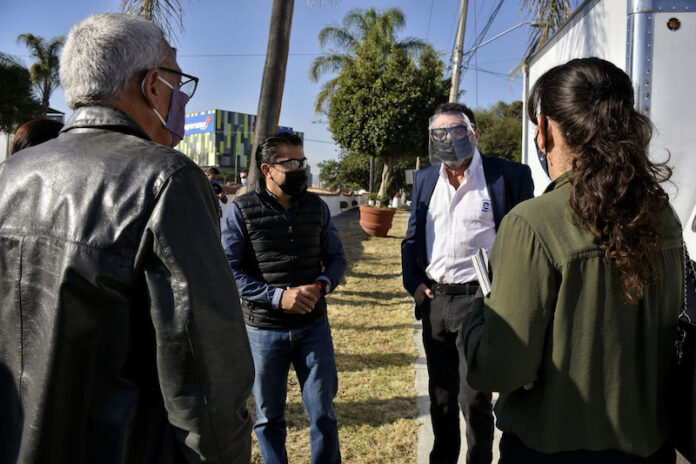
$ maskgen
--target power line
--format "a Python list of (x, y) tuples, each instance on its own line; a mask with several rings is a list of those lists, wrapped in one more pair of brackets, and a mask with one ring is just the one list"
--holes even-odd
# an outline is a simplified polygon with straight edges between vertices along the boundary
[(506, 80), (509, 80), (510, 76), (509, 74), (488, 70), (478, 67), (473, 66), (473, 67), (464, 68), (467, 69), (472, 70), (477, 72), (481, 72), (492, 75), (496, 77), (502, 78)]
[(304, 141), (308, 141), (320, 143), (332, 144), (336, 144), (336, 143), (332, 141), (328, 141), (318, 140), (314, 139), (304, 138)]
[[(177, 57), (188, 58), (201, 58), (199, 57), (207, 58), (214, 57), (212, 58), (225, 57), (265, 57), (267, 53), (248, 53), (230, 54), (227, 53), (223, 54), (178, 54)], [(319, 53), (289, 53), (288, 56), (323, 56), (323, 54)]]
[[(492, 11), (486, 24), (476, 38), (474, 44), (471, 48), (473, 49), (479, 46), (482, 42), (488, 32), (501, 8), (505, 0), (499, 0), (497, 4)], [(464, 62), (464, 67), (467, 68), (474, 54), (469, 54), (465, 63)]]
[(426, 42), (429, 38), (429, 33), (431, 25), (432, 13), (434, 0), (431, 0), (430, 10), (429, 15), (427, 28), (426, 37)]

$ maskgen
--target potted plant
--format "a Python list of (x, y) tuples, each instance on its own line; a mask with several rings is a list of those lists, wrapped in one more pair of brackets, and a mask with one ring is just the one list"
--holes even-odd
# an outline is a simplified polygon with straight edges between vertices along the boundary
[(369, 235), (379, 237), (386, 237), (392, 225), (392, 221), (395, 213), (394, 209), (383, 207), (388, 201), (386, 197), (380, 197), (373, 193), (368, 196), (368, 200), (373, 200), (375, 206), (367, 205), (360, 205), (360, 227)]

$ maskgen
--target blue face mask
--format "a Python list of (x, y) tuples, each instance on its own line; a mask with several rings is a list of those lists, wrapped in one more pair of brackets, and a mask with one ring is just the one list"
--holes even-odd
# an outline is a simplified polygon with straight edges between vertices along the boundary
[(247, 178), (241, 178), (241, 184), (243, 185), (247, 185)]
[(548, 166), (547, 155), (541, 151), (538, 145), (536, 135), (534, 138), (534, 142), (536, 149), (539, 161), (542, 168), (549, 179), (550, 179), (549, 169)]

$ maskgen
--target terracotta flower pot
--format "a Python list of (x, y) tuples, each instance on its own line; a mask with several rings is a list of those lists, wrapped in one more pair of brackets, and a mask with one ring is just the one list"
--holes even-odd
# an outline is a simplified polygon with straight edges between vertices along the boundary
[(360, 226), (367, 234), (378, 237), (386, 237), (388, 232), (392, 225), (392, 221), (396, 210), (377, 208), (366, 205), (362, 205), (359, 207), (360, 211)]

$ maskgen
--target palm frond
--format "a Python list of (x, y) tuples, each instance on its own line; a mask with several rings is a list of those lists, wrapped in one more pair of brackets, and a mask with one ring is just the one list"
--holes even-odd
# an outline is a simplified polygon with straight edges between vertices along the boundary
[(121, 5), (121, 10), (126, 13), (140, 15), (160, 26), (170, 42), (177, 42), (176, 36), (174, 32), (175, 25), (180, 35), (184, 32), (183, 19), (183, 7), (182, 0), (122, 0)]
[(316, 99), (314, 109), (317, 114), (328, 114), (331, 99), (335, 93), (336, 88), (338, 83), (338, 78), (336, 77), (326, 82), (322, 87)]
[(337, 26), (329, 26), (322, 29), (319, 33), (318, 39), (321, 48), (325, 48), (330, 42), (341, 48), (347, 50), (352, 49), (357, 45), (358, 41), (348, 30)]
[(315, 58), (312, 63), (309, 72), (310, 78), (313, 82), (317, 82), (324, 73), (335, 73), (340, 71), (351, 58), (347, 55), (343, 54), (331, 54), (329, 55), (325, 55)]

